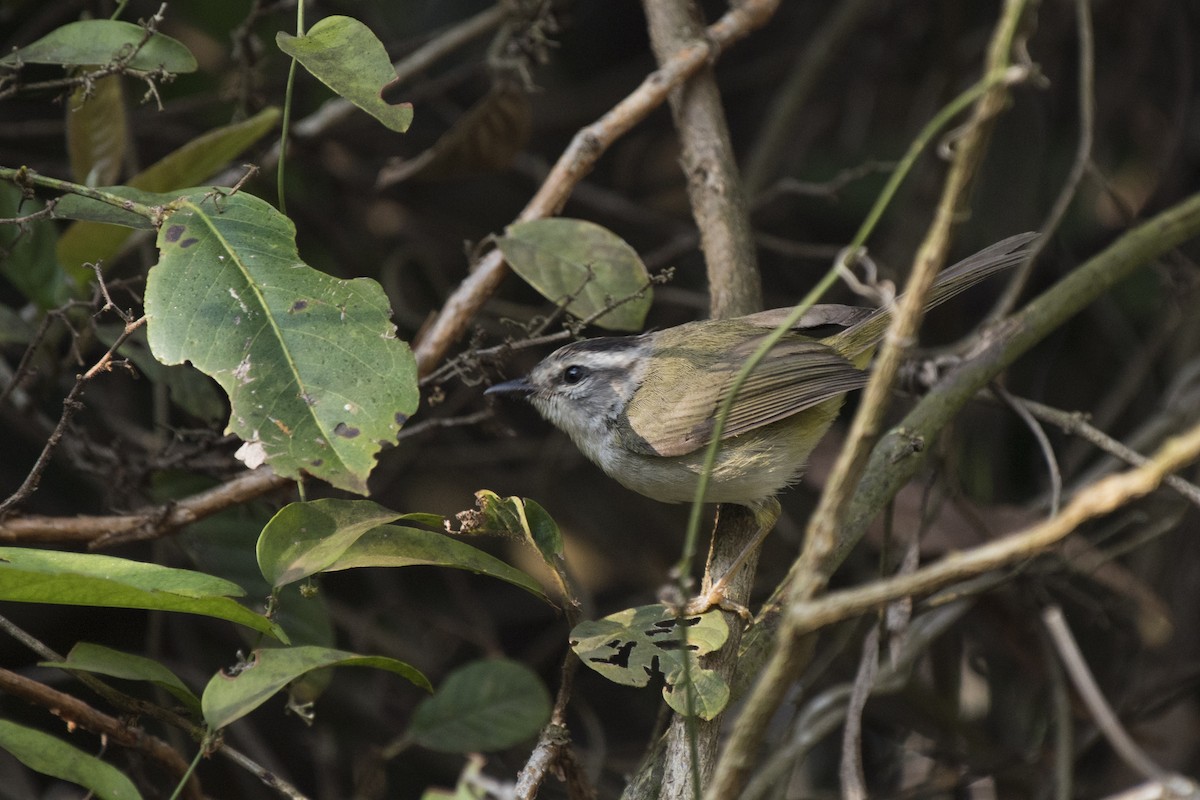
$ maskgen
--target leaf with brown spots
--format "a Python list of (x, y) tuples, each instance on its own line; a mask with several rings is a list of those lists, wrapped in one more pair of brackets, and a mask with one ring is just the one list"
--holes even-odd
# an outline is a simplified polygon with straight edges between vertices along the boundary
[(387, 299), (378, 283), (367, 279), (337, 280), (308, 266), (298, 259), (293, 224), (267, 203), (244, 192), (214, 200), (211, 195), (195, 194), (181, 201), (159, 233), (160, 263), (151, 270), (147, 283), (148, 338), (154, 355), (168, 365), (188, 361), (217, 381), (229, 395), (232, 409), (228, 429), (252, 445), (279, 474), (297, 477), (304, 471), (345, 490), (363, 493), (382, 441), (394, 441), (402, 418), (417, 410), (416, 366), (408, 346), (397, 338)]

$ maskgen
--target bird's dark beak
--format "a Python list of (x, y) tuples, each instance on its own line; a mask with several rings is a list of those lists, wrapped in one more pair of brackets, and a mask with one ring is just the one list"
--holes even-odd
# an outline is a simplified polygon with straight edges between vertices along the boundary
[(493, 385), (485, 390), (484, 394), (512, 394), (522, 396), (528, 396), (534, 392), (534, 388), (526, 376), (521, 378), (516, 379)]

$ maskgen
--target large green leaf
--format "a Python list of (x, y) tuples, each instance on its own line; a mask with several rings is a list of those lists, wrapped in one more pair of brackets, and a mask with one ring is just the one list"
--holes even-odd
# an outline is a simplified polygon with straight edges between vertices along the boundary
[(202, 573), (90, 553), (84, 554), (0, 546), (0, 599), (5, 601), (143, 609), (190, 613), (228, 620), (281, 639), (286, 638), (282, 630), (268, 619), (230, 599), (244, 594), (236, 584)]
[(265, 578), (274, 589), (318, 573), (364, 567), (442, 566), (467, 570), (504, 580), (545, 599), (538, 583), (525, 573), (482, 551), (440, 533), (407, 526), (385, 524), (397, 520), (439, 527), (444, 519), (432, 514), (400, 514), (368, 500), (321, 499), (314, 501), (292, 503), (280, 510), (263, 529), (257, 545), (259, 566)]
[(549, 218), (512, 224), (497, 244), (505, 259), (515, 272), (546, 298), (556, 303), (566, 303), (566, 309), (576, 317), (587, 319), (613, 305), (613, 309), (594, 320), (594, 324), (607, 329), (633, 331), (641, 329), (652, 300), (649, 275), (640, 258), (632, 247), (606, 228), (584, 220), (561, 218)]
[(325, 571), (336, 571), (353, 568), (368, 567), (440, 566), (466, 570), (500, 579), (532, 593), (542, 599), (547, 599), (539, 583), (527, 574), (480, 550), (442, 534), (410, 527), (395, 525), (384, 525), (366, 532), (344, 551)]
[(240, 193), (222, 198), (185, 198), (162, 226), (158, 237), (161, 259), (148, 276), (145, 301), (151, 350), (165, 364), (189, 362), (216, 380), (229, 395), (232, 408), (228, 429), (247, 442), (239, 454), (248, 465), (269, 462), (278, 474), (298, 478), (303, 471), (348, 491), (363, 493), (381, 445), (391, 441), (418, 403), (415, 361), (407, 345), (397, 338), (386, 297), (378, 283), (367, 279), (337, 280), (299, 261), (292, 222), (261, 199)]
[(250, 661), (234, 670), (232, 675), (222, 671), (211, 679), (202, 696), (202, 705), (205, 721), (213, 729), (221, 728), (253, 711), (292, 681), (313, 670), (338, 666), (363, 666), (387, 670), (400, 675), (421, 688), (431, 691), (431, 686), (423, 674), (404, 662), (381, 656), (364, 656), (349, 652), (314, 646), (295, 647), (255, 650)]
[(129, 680), (150, 682), (162, 688), (174, 696), (194, 712), (200, 712), (200, 701), (188, 687), (168, 668), (155, 660), (138, 655), (127, 653), (92, 643), (80, 642), (75, 645), (68, 654), (66, 660), (59, 662), (42, 662), (40, 666), (76, 670)]
[[(122, 21), (97, 19), (79, 21), (66, 24), (34, 42), (0, 58), (0, 64), (32, 63), (74, 65), (94, 65), (105, 64), (133, 50), (146, 36), (146, 30), (138, 25)], [(161, 67), (172, 73), (188, 73), (196, 70), (197, 62), (188, 49), (179, 41), (156, 32), (144, 44), (128, 65), (139, 70), (155, 70)]]
[[(189, 188), (209, 178), (249, 148), (275, 127), (280, 117), (279, 108), (270, 107), (247, 119), (208, 131), (185, 144), (133, 177), (122, 187), (111, 187), (105, 190), (150, 205), (162, 205), (183, 194), (204, 190)], [(56, 210), (56, 216), (85, 220), (72, 225), (58, 238), (57, 253), (60, 261), (79, 284), (92, 277), (90, 270), (84, 271), (81, 266), (87, 262), (108, 261), (120, 251), (131, 235), (129, 228), (152, 228), (152, 221), (103, 203), (74, 195), (68, 195), (61, 199)], [(97, 222), (114, 223), (102, 225)]]
[(132, 782), (113, 766), (51, 735), (4, 720), (0, 720), (0, 747), (7, 751), (32, 770), (83, 786), (101, 800), (141, 800), (141, 796)]
[[(654, 673), (663, 673), (666, 682), (662, 693), (668, 704), (679, 714), (687, 714), (686, 689), (683, 685), (684, 659), (688, 659), (687, 669), (695, 692), (695, 711), (700, 718), (711, 719), (728, 703), (729, 688), (715, 671), (701, 669), (698, 657), (718, 650), (728, 638), (728, 629), (720, 612), (715, 610), (679, 619), (661, 604), (624, 610), (596, 621), (584, 621), (571, 631), (571, 646), (584, 664), (613, 681), (622, 685), (645, 687)], [(687, 651), (682, 650), (679, 627), (686, 625)]]
[(405, 132), (411, 123), (413, 114), (411, 103), (389, 104), (380, 95), (385, 86), (397, 78), (383, 45), (371, 30), (358, 20), (343, 16), (331, 16), (318, 21), (305, 35), (297, 37), (284, 32), (277, 33), (276, 42), (282, 51), (296, 59), (311, 73), (339, 95), (374, 117), (391, 130)]
[(548, 721), (551, 709), (549, 694), (538, 676), (522, 664), (506, 660), (489, 660), (470, 664), (452, 673), (433, 696), (424, 700), (414, 712), (407, 738), (429, 749), (450, 752), (490, 751), (504, 749), (530, 738)]
[(313, 501), (291, 503), (280, 510), (264, 527), (257, 543), (257, 559), (264, 578), (274, 589), (323, 571), (336, 561), (348, 547), (369, 530), (400, 518), (400, 514), (368, 500), (321, 499)]

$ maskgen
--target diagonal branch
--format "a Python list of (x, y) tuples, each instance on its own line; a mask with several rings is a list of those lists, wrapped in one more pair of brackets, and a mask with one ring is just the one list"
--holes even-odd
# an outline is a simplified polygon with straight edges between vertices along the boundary
[[(736, 6), (705, 30), (706, 41), (697, 41), (678, 51), (670, 60), (648, 76), (634, 91), (595, 122), (578, 131), (538, 191), (518, 217), (518, 221), (538, 219), (558, 213), (565, 204), (574, 186), (591, 171), (601, 155), (615, 142), (666, 100), (670, 91), (684, 82), (723, 50), (768, 21), (780, 0), (748, 0)], [(483, 257), (449, 298), (441, 311), (417, 343), (415, 350), (419, 373), (426, 374), (442, 359), (450, 347), (464, 332), (477, 312), (496, 289), (508, 271), (500, 253), (494, 249)]]

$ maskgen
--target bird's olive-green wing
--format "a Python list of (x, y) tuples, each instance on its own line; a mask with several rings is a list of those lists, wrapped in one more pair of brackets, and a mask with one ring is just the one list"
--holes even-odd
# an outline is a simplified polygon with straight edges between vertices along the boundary
[[(673, 356), (684, 364), (664, 364), (648, 375), (626, 410), (630, 433), (626, 446), (649, 455), (680, 456), (694, 451), (710, 443), (716, 415), (742, 366), (761, 342), (762, 336), (748, 337), (716, 359), (709, 359), (702, 369), (688, 363), (688, 348), (681, 346)], [(825, 344), (802, 336), (788, 336), (775, 346), (753, 371), (739, 391), (722, 434), (723, 439), (742, 434), (783, 419), (865, 385), (868, 375)], [(702, 352), (706, 345), (701, 341), (695, 349)]]

